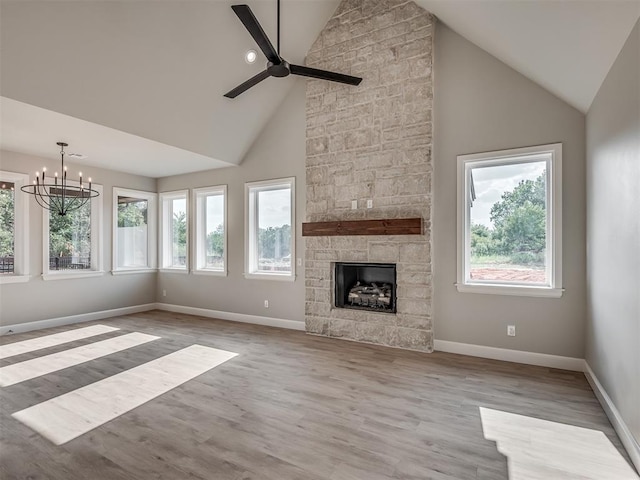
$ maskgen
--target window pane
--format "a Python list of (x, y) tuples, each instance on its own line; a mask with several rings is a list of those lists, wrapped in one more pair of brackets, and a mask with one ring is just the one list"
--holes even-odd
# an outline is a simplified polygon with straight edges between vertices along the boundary
[(14, 254), (15, 232), (14, 228), (15, 216), (15, 205), (14, 200), (15, 196), (14, 183), (2, 182), (0, 185), (0, 273), (14, 273)]
[(54, 212), (49, 212), (49, 269), (53, 271), (58, 270), (81, 269), (91, 269), (91, 202), (87, 202), (84, 206), (65, 215), (59, 215)]
[(547, 272), (547, 240), (546, 236), (547, 224), (547, 208), (546, 161), (521, 163), (497, 166), (477, 167), (470, 169), (470, 246), (470, 281), (487, 281), (505, 283), (548, 285), (550, 281)]
[(258, 217), (258, 270), (291, 273), (291, 188), (282, 188), (273, 190), (257, 191)]
[(148, 267), (148, 200), (118, 196), (118, 230), (117, 235), (118, 247), (117, 251), (118, 255), (117, 264), (118, 267)]
[(224, 270), (224, 195), (208, 195), (206, 198), (205, 209), (206, 229), (205, 233), (206, 237), (206, 256), (204, 264), (205, 268), (217, 270)]
[(187, 233), (186, 208), (186, 199), (182, 198), (180, 199), (174, 199), (171, 201), (172, 211), (172, 222), (171, 226), (172, 242), (172, 253), (171, 258), (172, 260), (171, 267), (186, 267)]

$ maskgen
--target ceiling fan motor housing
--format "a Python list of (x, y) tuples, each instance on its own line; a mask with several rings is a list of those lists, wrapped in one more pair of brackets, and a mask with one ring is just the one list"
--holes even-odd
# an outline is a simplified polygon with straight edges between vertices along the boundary
[(267, 70), (271, 76), (278, 77), (287, 77), (290, 73), (290, 67), (289, 63), (284, 60), (279, 64), (275, 64), (271, 62), (267, 62)]

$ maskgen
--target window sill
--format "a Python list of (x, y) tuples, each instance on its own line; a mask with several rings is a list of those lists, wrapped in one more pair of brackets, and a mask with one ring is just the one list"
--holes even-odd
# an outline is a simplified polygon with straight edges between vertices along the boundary
[(295, 275), (291, 274), (285, 274), (263, 273), (245, 273), (244, 276), (247, 279), (273, 280), (278, 281), (291, 282), (295, 282)]
[(0, 275), (0, 284), (21, 283), (25, 283), (29, 281), (31, 277), (29, 276), (31, 275), (21, 275), (10, 274), (6, 275)]
[(115, 276), (118, 275), (141, 274), (148, 273), (156, 273), (158, 270), (154, 268), (133, 268), (131, 269), (123, 269), (113, 270), (112, 269), (111, 274)]
[(193, 270), (191, 273), (195, 275), (201, 275), (216, 276), (225, 277), (229, 274), (226, 270), (222, 271), (218, 270), (196, 269), (198, 270)]
[(190, 272), (185, 268), (170, 268), (166, 267), (168, 268), (162, 268), (158, 270), (159, 272), (164, 273), (170, 273), (183, 274), (187, 274)]
[(69, 272), (51, 273), (43, 274), (42, 276), (43, 280), (47, 281), (54, 280), (69, 280), (74, 279), (94, 277), (103, 276), (105, 272), (103, 271), (89, 271), (85, 272)]
[(564, 288), (537, 287), (533, 286), (515, 286), (483, 284), (468, 284), (456, 283), (457, 291), (463, 293), (486, 294), (539, 297), (560, 298), (564, 292)]

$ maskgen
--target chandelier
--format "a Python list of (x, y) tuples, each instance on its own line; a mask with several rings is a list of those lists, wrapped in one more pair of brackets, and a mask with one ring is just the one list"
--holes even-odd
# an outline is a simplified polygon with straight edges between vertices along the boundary
[(70, 212), (80, 209), (92, 198), (99, 196), (99, 192), (92, 188), (92, 182), (90, 177), (88, 180), (88, 187), (83, 181), (82, 172), (79, 172), (79, 182), (69, 185), (67, 181), (67, 168), (64, 164), (64, 149), (69, 144), (62, 142), (57, 142), (57, 145), (61, 147), (61, 177), (55, 172), (53, 179), (46, 177), (46, 168), (42, 168), (42, 172), (37, 171), (35, 179), (32, 184), (21, 187), (21, 190), (29, 194), (34, 195), (37, 203), (42, 207), (63, 216)]

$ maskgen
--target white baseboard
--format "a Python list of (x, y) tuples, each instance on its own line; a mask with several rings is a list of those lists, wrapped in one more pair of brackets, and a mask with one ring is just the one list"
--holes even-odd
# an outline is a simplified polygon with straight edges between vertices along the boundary
[(156, 303), (145, 304), (133, 306), (80, 314), (70, 316), (60, 317), (12, 325), (0, 326), (0, 335), (20, 333), (36, 330), (90, 321), (100, 320), (106, 318), (142, 312), (152, 310), (156, 308)]
[(507, 349), (434, 339), (434, 349), (438, 351), (472, 356), (505, 361), (575, 371), (584, 371), (584, 359), (568, 357)]
[(620, 413), (587, 362), (585, 360), (585, 375), (595, 394), (610, 421), (619, 437), (636, 469), (640, 472), (640, 446), (625, 423)]
[(275, 327), (305, 331), (305, 323), (301, 321), (275, 318), (229, 312), (206, 309), (179, 305), (161, 303), (157, 303), (156, 308), (160, 310), (219, 319)]

